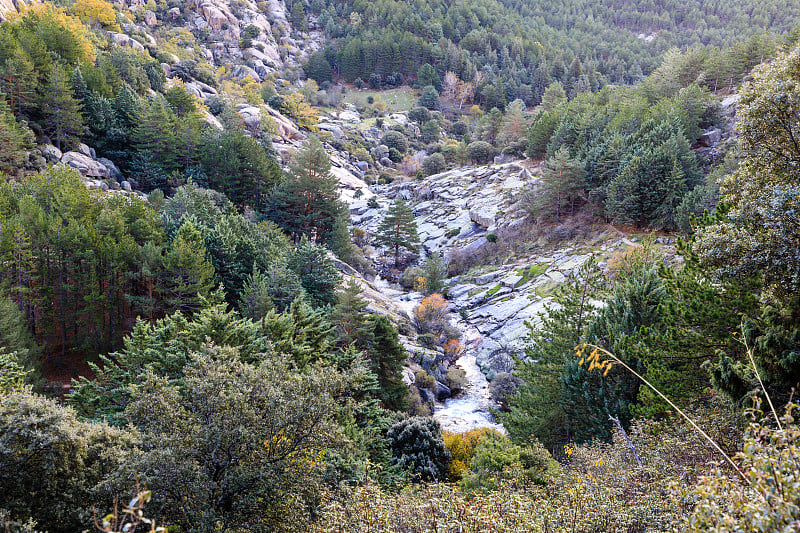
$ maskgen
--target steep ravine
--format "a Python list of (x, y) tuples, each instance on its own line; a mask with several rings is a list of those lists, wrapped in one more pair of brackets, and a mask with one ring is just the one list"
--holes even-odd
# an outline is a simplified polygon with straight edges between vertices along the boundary
[[(488, 380), (477, 364), (475, 351), (483, 341), (483, 337), (478, 330), (468, 323), (462, 320), (455, 314), (451, 313), (450, 320), (462, 333), (462, 342), (466, 349), (464, 354), (456, 361), (455, 366), (465, 371), (467, 386), (458, 394), (441, 402), (434, 402), (434, 418), (440, 422), (444, 430), (455, 432), (465, 432), (475, 428), (492, 427), (504, 432), (502, 425), (498, 424), (490, 411), (499, 406), (490, 397)], [(409, 318), (413, 316), (413, 310), (423, 298), (423, 294), (403, 290), (399, 285), (392, 284), (378, 276), (371, 285), (389, 299), (398, 309), (406, 314)]]
[[(524, 160), (478, 167), (459, 168), (419, 180), (397, 181), (389, 185), (371, 187), (372, 200), (347, 195), (353, 225), (369, 234), (374, 234), (392, 202), (399, 198), (407, 199), (413, 210), (423, 247), (422, 256), (439, 252), (445, 259), (459, 256), (477, 260), (461, 274), (446, 280), (451, 323), (461, 331), (466, 352), (455, 365), (465, 371), (468, 384), (464, 391), (442, 402), (435, 403), (435, 416), (447, 430), (462, 432), (477, 427), (498, 427), (490, 410), (498, 406), (490, 398), (489, 382), (501, 373), (513, 371), (515, 357), (523, 356), (529, 323), (536, 324), (558, 285), (580, 274), (582, 266), (593, 257), (601, 270), (613, 255), (637, 244), (635, 238), (604, 224), (572, 227), (565, 238), (554, 231), (549, 234), (536, 233), (525, 227), (525, 212), (519, 208), (517, 200), (527, 191), (536, 189), (539, 169)], [(413, 309), (424, 297), (379, 278), (363, 284), (372, 297), (374, 311), (390, 315), (400, 324), (413, 316)], [(403, 342), (409, 352), (411, 365), (406, 372), (407, 382), (414, 382), (413, 371), (423, 369), (441, 379), (441, 353), (419, 347), (411, 327), (407, 327)], [(667, 262), (679, 262), (671, 237), (657, 237), (653, 242)], [(386, 263), (382, 250), (366, 244), (365, 255), (377, 263)], [(503, 248), (492, 243), (503, 239), (514, 240), (514, 246)]]

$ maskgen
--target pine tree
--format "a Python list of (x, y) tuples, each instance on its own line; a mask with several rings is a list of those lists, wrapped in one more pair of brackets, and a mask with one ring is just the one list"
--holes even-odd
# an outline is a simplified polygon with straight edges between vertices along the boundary
[[(666, 296), (664, 285), (651, 261), (631, 264), (636, 269), (617, 285), (605, 306), (592, 321), (586, 334), (586, 341), (600, 346), (613, 353), (641, 375), (646, 371), (641, 355), (641, 336), (644, 329), (655, 327), (661, 322), (660, 307)], [(610, 441), (613, 433), (608, 416), (619, 418), (624, 425), (630, 422), (641, 382), (626, 369), (616, 366), (606, 373), (590, 371), (573, 357), (568, 362), (562, 375), (562, 392), (565, 411), (574, 439), (579, 442), (597, 439)]]
[(548, 448), (571, 440), (571, 424), (567, 418), (562, 391), (562, 376), (568, 363), (574, 359), (574, 348), (582, 341), (589, 326), (598, 311), (595, 302), (601, 298), (604, 290), (602, 274), (593, 259), (584, 264), (575, 278), (559, 287), (554, 295), (554, 302), (542, 313), (538, 324), (529, 326), (529, 339), (525, 350), (527, 361), (519, 367), (517, 376), (523, 381), (515, 394), (509, 398), (510, 412), (499, 414), (514, 441), (524, 445), (534, 436)]
[(27, 153), (33, 146), (33, 135), (31, 131), (17, 122), (2, 93), (0, 93), (0, 147), (0, 172), (13, 176), (20, 175), (26, 161)]
[(635, 155), (622, 170), (608, 185), (605, 206), (606, 216), (615, 223), (624, 224), (639, 224), (644, 217), (641, 206), (639, 176), (646, 171), (641, 158)]
[[(38, 368), (41, 363), (40, 358), (41, 350), (36, 344), (28, 328), (28, 323), (24, 314), (15, 302), (9, 298), (0, 295), (0, 353), (13, 353), (16, 360), (21, 366), (30, 372)], [(0, 374), (4, 373), (0, 369)]]
[(526, 137), (527, 124), (525, 117), (525, 105), (522, 100), (516, 99), (509, 105), (503, 120), (499, 137), (499, 142), (501, 146), (505, 147), (518, 142)]
[(298, 153), (283, 184), (277, 187), (269, 201), (268, 217), (286, 230), (288, 234), (297, 240), (304, 236), (313, 241), (324, 243), (330, 246), (342, 245), (335, 240), (337, 228), (349, 217), (346, 205), (339, 199), (338, 180), (330, 174), (331, 164), (326, 152), (318, 138), (312, 136), (302, 147)]
[(65, 150), (78, 144), (83, 128), (80, 103), (73, 97), (71, 88), (68, 83), (68, 77), (61, 68), (57, 67), (53, 70), (50, 78), (42, 93), (40, 105), (44, 112), (45, 118), (45, 130), (57, 148)]
[(177, 153), (179, 149), (176, 142), (173, 124), (173, 118), (162, 97), (155, 97), (144, 108), (132, 133), (132, 139), (138, 151), (145, 151), (153, 154), (155, 163), (168, 172), (178, 168), (177, 161)]
[(563, 87), (559, 81), (553, 81), (545, 90), (543, 94), (541, 103), (543, 111), (547, 112), (553, 110), (560, 104), (566, 100), (566, 93)]
[(329, 319), (336, 333), (338, 346), (344, 350), (355, 348), (363, 351), (369, 346), (371, 333), (366, 310), (367, 303), (361, 296), (362, 289), (352, 277), (337, 294), (337, 302), (331, 311)]
[(413, 252), (419, 248), (420, 242), (415, 218), (413, 212), (404, 200), (398, 199), (389, 210), (378, 228), (376, 237), (378, 242), (393, 249), (395, 266), (399, 266), (400, 249), (402, 248)]
[(294, 249), (289, 253), (288, 268), (297, 274), (303, 287), (308, 295), (309, 303), (315, 308), (336, 304), (336, 288), (341, 281), (341, 276), (334, 264), (327, 256), (328, 252), (323, 246), (317, 245), (304, 236)]
[[(283, 179), (283, 173), (279, 165), (269, 157), (259, 143), (239, 130), (226, 131), (220, 132), (212, 132), (205, 136), (201, 149), (200, 159), (204, 170), (208, 177), (210, 187), (224, 193), (233, 202), (241, 206), (247, 205), (260, 212), (266, 209), (268, 196)], [(186, 162), (191, 162), (191, 157), (187, 150)], [(191, 135), (191, 131), (185, 134)]]
[(36, 96), (37, 80), (32, 62), (21, 52), (15, 57), (9, 57), (0, 68), (0, 87), (5, 93), (12, 111), (18, 116), (22, 116), (36, 105)]
[(408, 399), (409, 389), (403, 380), (402, 371), (407, 355), (399, 341), (398, 332), (386, 316), (377, 315), (369, 321), (372, 330), (371, 335), (370, 358), (372, 362), (372, 369), (376, 376), (380, 385), (380, 397), (384, 408), (396, 411), (405, 411), (408, 406)]
[(291, 19), (293, 28), (297, 31), (304, 32), (308, 31), (308, 23), (303, 0), (294, 0), (291, 9)]
[(552, 157), (546, 160), (541, 179), (541, 187), (530, 203), (531, 212), (540, 217), (547, 218), (554, 216), (558, 222), (564, 214), (573, 215), (577, 204), (583, 200), (584, 194), (586, 173), (583, 162), (570, 158), (567, 148), (562, 146)]
[(142, 109), (142, 104), (140, 99), (127, 83), (123, 82), (113, 101), (113, 105), (118, 125), (127, 135), (131, 135), (139, 122)]
[(239, 310), (244, 318), (248, 318), (252, 320), (258, 320), (264, 316), (275, 307), (269, 292), (268, 278), (265, 276), (256, 268), (246, 280), (240, 294)]
[(201, 302), (203, 297), (210, 293), (214, 286), (214, 269), (207, 254), (202, 235), (191, 222), (187, 221), (182, 224), (163, 261), (164, 274), (161, 279), (161, 286), (160, 290), (168, 312), (179, 310), (190, 314), (197, 311), (202, 307)]

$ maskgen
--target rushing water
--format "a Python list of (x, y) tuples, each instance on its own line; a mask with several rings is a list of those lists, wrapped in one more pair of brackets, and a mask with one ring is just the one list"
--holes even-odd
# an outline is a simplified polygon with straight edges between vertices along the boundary
[[(444, 430), (455, 432), (465, 432), (475, 428), (492, 427), (504, 433), (504, 428), (496, 422), (490, 410), (499, 407), (490, 397), (488, 381), (476, 362), (475, 351), (482, 340), (481, 334), (471, 325), (451, 314), (451, 320), (462, 332), (462, 342), (466, 348), (464, 354), (456, 362), (456, 366), (464, 371), (467, 383), (463, 391), (457, 395), (442, 402), (437, 402), (434, 407), (434, 418), (439, 421)], [(411, 317), (414, 309), (424, 296), (417, 292), (408, 292), (396, 286), (377, 276), (373, 285), (383, 294), (392, 300), (397, 306)]]

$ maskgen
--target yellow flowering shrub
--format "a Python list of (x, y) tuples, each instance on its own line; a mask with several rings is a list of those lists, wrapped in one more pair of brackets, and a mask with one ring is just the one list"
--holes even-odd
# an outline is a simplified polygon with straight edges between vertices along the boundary
[(477, 428), (464, 433), (443, 432), (445, 446), (452, 456), (448, 472), (450, 482), (456, 482), (461, 480), (462, 476), (465, 471), (469, 470), (472, 459), (475, 454), (475, 449), (483, 438), (490, 434), (497, 433), (496, 430), (488, 428)]

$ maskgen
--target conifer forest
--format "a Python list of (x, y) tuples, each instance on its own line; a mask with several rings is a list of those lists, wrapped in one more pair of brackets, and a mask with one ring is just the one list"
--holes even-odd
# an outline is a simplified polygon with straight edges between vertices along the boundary
[(800, 190), (800, 1), (785, 0), (0, 0), (0, 530), (9, 533), (243, 533), (798, 532), (800, 527)]

